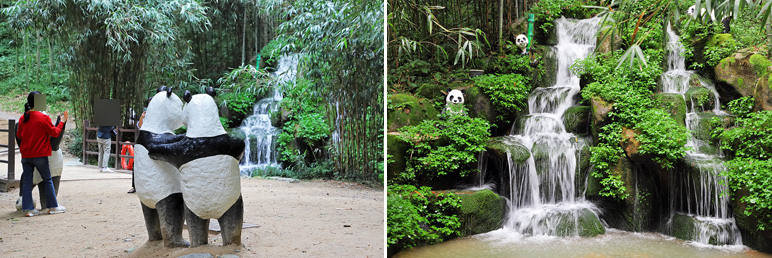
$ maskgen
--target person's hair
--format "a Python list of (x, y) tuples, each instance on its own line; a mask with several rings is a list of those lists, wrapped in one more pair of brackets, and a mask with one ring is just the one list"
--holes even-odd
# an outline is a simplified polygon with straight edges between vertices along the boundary
[(41, 93), (37, 91), (33, 91), (28, 94), (27, 101), (25, 104), (25, 110), (23, 122), (24, 123), (28, 122), (30, 115), (27, 114), (28, 111), (34, 108), (34, 95), (41, 94)]

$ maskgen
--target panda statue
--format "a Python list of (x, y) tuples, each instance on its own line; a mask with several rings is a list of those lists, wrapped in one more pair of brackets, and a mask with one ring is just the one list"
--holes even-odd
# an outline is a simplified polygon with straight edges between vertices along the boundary
[(688, 8), (686, 14), (687, 12), (687, 15), (694, 17), (695, 11), (696, 11), (696, 7), (697, 6), (693, 5)]
[(182, 101), (177, 95), (173, 94), (171, 87), (161, 86), (149, 101), (145, 117), (135, 145), (135, 165), (134, 172), (136, 193), (140, 200), (148, 235), (149, 241), (163, 240), (164, 247), (182, 247), (190, 244), (182, 238), (182, 232), (184, 221), (184, 205), (181, 192), (179, 170), (173, 165), (163, 161), (151, 159), (148, 154), (148, 149), (155, 145), (181, 139), (183, 135), (174, 135), (172, 131), (182, 126)]
[[(52, 150), (52, 154), (48, 158), (50, 172), (56, 195), (58, 195), (61, 176), (63, 169), (63, 156), (62, 151), (59, 146), (64, 135), (64, 133), (60, 133), (59, 137), (50, 137), (50, 143)], [(37, 169), (34, 169), (33, 176), (33, 188), (43, 181)], [(38, 187), (39, 192), (41, 208), (47, 207), (46, 202), (45, 195), (42, 187)], [(16, 205), (17, 210), (22, 210), (22, 192), (20, 189)], [(57, 121), (53, 125), (58, 126), (59, 122), (64, 123), (62, 132), (66, 128), (66, 121), (62, 122), (61, 117), (57, 117)], [(20, 144), (21, 140), (17, 136), (16, 140), (17, 144)], [(34, 209), (35, 201), (33, 197), (33, 207)], [(17, 127), (18, 129), (18, 122)]]
[(179, 168), (181, 188), (185, 206), (185, 218), (188, 224), (189, 237), (192, 247), (208, 244), (209, 219), (217, 219), (222, 230), (223, 245), (241, 245), (241, 232), (243, 221), (243, 201), (241, 196), (239, 162), (244, 152), (245, 144), (243, 140), (230, 137), (225, 131), (219, 119), (219, 110), (214, 100), (215, 93), (213, 88), (209, 87), (206, 94), (191, 95), (187, 90), (183, 98), (187, 104), (183, 109), (183, 119), (187, 129), (184, 139), (171, 143), (155, 145), (149, 152), (151, 158), (167, 161)]
[(527, 48), (529, 41), (526, 35), (522, 34), (518, 34), (515, 39), (515, 44), (522, 50), (521, 55), (525, 55), (527, 50)]
[(446, 97), (446, 105), (441, 114), (445, 114), (453, 116), (458, 115), (466, 115), (464, 109), (464, 100), (465, 90), (452, 89), (448, 89), (448, 93)]

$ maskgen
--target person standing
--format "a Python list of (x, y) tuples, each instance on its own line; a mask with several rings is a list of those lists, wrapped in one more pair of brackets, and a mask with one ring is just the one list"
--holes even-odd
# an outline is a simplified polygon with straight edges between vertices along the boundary
[[(43, 209), (42, 213), (53, 214), (66, 212), (65, 207), (58, 205), (55, 189), (51, 178), (51, 174), (48, 162), (48, 157), (52, 152), (50, 141), (50, 137), (57, 137), (63, 132), (64, 122), (55, 127), (51, 121), (50, 117), (40, 112), (35, 110), (35, 106), (34, 96), (41, 93), (37, 91), (32, 91), (28, 96), (25, 106), (29, 108), (22, 116), (15, 136), (20, 140), (20, 150), (22, 157), (21, 161), (23, 170), (22, 177), (22, 209), (26, 217), (31, 217), (39, 214), (42, 212), (35, 209), (32, 202), (32, 194), (33, 174), (35, 169), (38, 170), (43, 181), (38, 185), (42, 188), (45, 195), (47, 208)], [(68, 118), (68, 112), (65, 111), (63, 116), (65, 122)]]
[(98, 167), (100, 168), (100, 172), (115, 172), (108, 167), (108, 163), (110, 155), (111, 147), (111, 137), (114, 132), (113, 129), (115, 128), (112, 126), (99, 126), (97, 133), (97, 139), (99, 151), (98, 160)]

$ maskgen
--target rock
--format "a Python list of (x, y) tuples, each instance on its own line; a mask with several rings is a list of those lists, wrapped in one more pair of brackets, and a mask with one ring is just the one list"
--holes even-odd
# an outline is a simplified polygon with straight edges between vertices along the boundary
[(633, 162), (626, 157), (620, 157), (616, 165), (610, 168), (612, 175), (619, 177), (624, 184), (625, 192), (629, 196), (623, 200), (613, 199), (610, 197), (599, 196), (598, 193), (602, 187), (600, 184), (600, 179), (590, 176), (588, 182), (588, 188), (586, 192), (587, 198), (595, 203), (604, 211), (601, 215), (602, 219), (607, 222), (609, 227), (627, 231), (641, 232), (648, 231), (653, 231), (659, 221), (657, 216), (658, 212), (657, 207), (660, 207), (657, 189), (652, 173), (642, 166)]
[[(621, 48), (622, 40), (618, 33), (611, 33), (607, 32), (612, 29), (607, 29), (599, 32), (598, 31), (598, 35), (596, 45), (597, 46), (595, 51), (599, 53), (609, 53), (613, 51)], [(607, 21), (606, 25), (612, 26), (611, 21)]]
[(686, 102), (687, 107), (689, 107), (689, 110), (692, 110), (696, 112), (706, 111), (710, 111), (714, 109), (715, 103), (715, 97), (712, 91), (705, 87), (690, 87), (684, 95)]
[(755, 100), (754, 110), (772, 110), (772, 90), (769, 83), (770, 79), (770, 75), (769, 68), (772, 64), (768, 59), (758, 54), (748, 55), (736, 55), (722, 59), (719, 64), (715, 67), (715, 74), (717, 81), (717, 91), (723, 96), (729, 96), (732, 100), (744, 96), (752, 96)]
[(505, 198), (498, 195), (491, 191), (492, 190), (485, 190), (477, 191), (470, 194), (463, 192), (457, 193), (461, 200), (461, 208), (459, 216), (461, 224), (460, 233), (461, 231), (461, 237), (484, 233), (495, 230), (501, 227), (501, 224), (506, 214), (506, 207), (507, 203)]
[(592, 115), (592, 120), (594, 127), (596, 130), (609, 123), (606, 119), (608, 118), (608, 114), (613, 108), (613, 103), (609, 103), (602, 99), (598, 97), (594, 97), (591, 99)]
[(239, 258), (239, 256), (232, 254), (225, 254), (227, 255), (222, 255), (216, 257), (218, 258)]
[(582, 194), (581, 190), (582, 192), (586, 188), (585, 185), (587, 182), (585, 179), (587, 178), (590, 172), (591, 162), (590, 164), (591, 151), (590, 149), (591, 145), (590, 139), (589, 137), (585, 138), (577, 138), (577, 148), (576, 152), (577, 162), (577, 171), (575, 183), (577, 187), (575, 188), (577, 192), (576, 194)]
[(674, 120), (681, 126), (685, 126), (686, 104), (682, 95), (675, 93), (658, 93), (654, 95), (655, 99), (655, 107), (663, 110), (669, 113)]
[(214, 258), (211, 254), (207, 253), (194, 253), (192, 254), (190, 254), (177, 257), (179, 258)]
[(575, 106), (567, 109), (563, 115), (562, 119), (566, 129), (566, 131), (572, 133), (580, 135), (586, 135), (589, 133), (591, 108), (588, 106)]
[(428, 99), (435, 102), (444, 102), (446, 93), (448, 86), (437, 83), (424, 83), (419, 86), (415, 94)]
[(671, 224), (672, 230), (672, 236), (684, 240), (691, 240), (695, 238), (695, 223), (694, 218), (684, 214), (678, 213), (674, 213)]
[(411, 125), (418, 125), (421, 121), (429, 119), (436, 119), (439, 112), (432, 106), (434, 105), (425, 99), (416, 97), (408, 94), (394, 94), (389, 97), (390, 104), (388, 114), (388, 131), (392, 132), (404, 126)]
[(514, 137), (506, 137), (491, 137), (488, 141), (486, 148), (490, 155), (495, 155), (506, 158), (509, 152), (511, 159), (517, 164), (523, 164), (531, 155), (527, 147), (525, 146), (519, 141)]
[(635, 138), (639, 134), (635, 130), (624, 127), (622, 127), (622, 140), (620, 141), (620, 145), (625, 152), (628, 157), (635, 160), (640, 158), (639, 150), (641, 146), (641, 142)]
[(568, 214), (564, 213), (557, 216), (563, 217), (559, 221), (556, 227), (557, 235), (564, 237), (577, 235), (581, 237), (592, 237), (606, 233), (605, 232), (605, 228), (598, 217), (591, 211), (585, 208), (578, 211), (575, 218), (573, 214)]
[[(489, 96), (483, 93), (482, 89), (476, 86), (471, 87), (466, 89), (465, 101), (465, 105), (468, 109), (468, 116), (476, 118), (481, 118), (487, 120), (490, 124), (494, 124), (498, 113), (493, 107), (492, 103)], [(500, 126), (500, 128), (504, 128), (508, 126), (508, 125), (504, 126)]]
[(389, 161), (387, 163), (387, 178), (394, 178), (394, 176), (401, 173), (405, 171), (406, 165), (406, 153), (409, 148), (409, 143), (403, 141), (398, 138), (398, 133), (387, 133), (387, 145), (386, 149), (388, 156)]
[(746, 204), (740, 201), (743, 196), (746, 196), (750, 193), (745, 189), (740, 189), (742, 190), (732, 192), (733, 197), (732, 200), (733, 213), (738, 227), (741, 233), (743, 244), (752, 248), (763, 252), (772, 253), (772, 229), (763, 230), (758, 230), (757, 225), (759, 218), (755, 216), (751, 216), (745, 215)]

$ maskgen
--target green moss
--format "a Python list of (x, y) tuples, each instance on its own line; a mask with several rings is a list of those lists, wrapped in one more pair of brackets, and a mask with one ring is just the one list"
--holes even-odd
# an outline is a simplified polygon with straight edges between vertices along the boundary
[(672, 118), (681, 126), (685, 126), (686, 103), (683, 98), (680, 94), (672, 93), (659, 93), (655, 95), (655, 107), (664, 110), (669, 113)]
[(591, 107), (587, 106), (575, 106), (567, 109), (563, 115), (562, 119), (565, 126), (567, 132), (570, 132), (578, 134), (587, 134), (590, 124), (590, 119)]
[(714, 95), (712, 91), (705, 87), (692, 87), (687, 90), (684, 96), (685, 97), (687, 106), (694, 107), (697, 111), (701, 111), (712, 110), (715, 103)]
[(461, 223), (461, 236), (465, 236), (483, 233), (495, 230), (499, 228), (506, 212), (505, 206), (506, 202), (505, 198), (498, 195), (491, 191), (486, 189), (469, 194), (465, 194), (461, 193), (457, 194), (461, 199), (461, 208), (459, 216)]
[(558, 214), (559, 218), (556, 228), (556, 234), (559, 236), (572, 236), (577, 235), (581, 237), (593, 237), (605, 233), (605, 228), (597, 217), (588, 209), (583, 209), (577, 213), (576, 220), (570, 212)]
[(518, 164), (522, 164), (530, 157), (530, 153), (526, 147), (515, 138), (511, 137), (491, 137), (488, 141), (486, 148), (490, 151), (498, 151), (504, 153), (509, 153), (514, 161)]
[(736, 44), (734, 39), (732, 35), (730, 34), (715, 34), (706, 42), (705, 46), (708, 47), (717, 47), (722, 45), (723, 44)]
[(424, 120), (436, 118), (439, 113), (430, 102), (425, 99), (416, 97), (409, 94), (394, 94), (389, 97), (388, 128), (389, 131), (396, 131), (396, 129), (409, 125), (418, 125)]
[(680, 214), (674, 214), (672, 221), (672, 236), (673, 236), (679, 239), (686, 240), (690, 240), (694, 239), (695, 232), (696, 232), (694, 219), (686, 215)]
[(756, 75), (760, 77), (765, 76), (767, 75), (769, 66), (772, 66), (772, 62), (771, 62), (766, 58), (761, 55), (757, 54), (755, 54), (750, 57), (749, 62), (754, 68), (756, 72)]
[(409, 147), (409, 144), (399, 139), (399, 137), (395, 134), (387, 134), (387, 152), (388, 156), (387, 167), (387, 177), (391, 178), (394, 175), (401, 173), (405, 171), (406, 165), (406, 153)]

